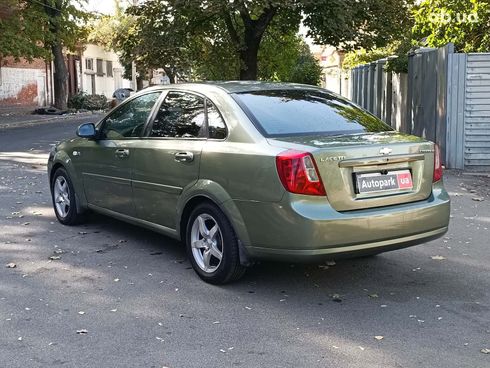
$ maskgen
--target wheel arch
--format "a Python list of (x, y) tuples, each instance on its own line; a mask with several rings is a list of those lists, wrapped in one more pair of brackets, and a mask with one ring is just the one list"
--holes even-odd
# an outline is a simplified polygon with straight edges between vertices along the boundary
[(180, 217), (180, 221), (177, 222), (178, 226), (178, 233), (182, 242), (186, 243), (186, 230), (188, 221), (193, 209), (202, 203), (210, 203), (218, 207), (225, 215), (229, 221), (238, 238), (239, 256), (240, 264), (244, 266), (250, 266), (254, 264), (254, 260), (250, 256), (246, 250), (243, 239), (245, 239), (248, 243), (248, 233), (246, 229), (242, 218), (236, 207), (231, 200), (219, 204), (208, 196), (200, 194), (189, 199), (182, 210)]
[(55, 156), (52, 163), (49, 166), (49, 185), (51, 190), (53, 176), (59, 168), (63, 168), (67, 172), (70, 177), (73, 186), (75, 190), (75, 194), (77, 198), (77, 209), (80, 213), (87, 208), (87, 202), (84, 189), (83, 184), (74, 167), (71, 158), (63, 151), (58, 151)]
[(177, 231), (180, 237), (181, 241), (185, 242), (185, 233), (188, 220), (191, 213), (194, 208), (201, 203), (206, 202), (210, 202), (219, 208), (225, 215), (229, 221), (239, 240), (240, 252), (240, 262), (245, 265), (251, 263), (250, 259), (245, 249), (245, 245), (250, 244), (249, 236), (242, 216), (234, 202), (222, 186), (217, 183), (207, 180), (199, 180), (194, 186), (186, 191), (179, 202), (178, 207), (178, 217), (176, 222), (177, 226)]

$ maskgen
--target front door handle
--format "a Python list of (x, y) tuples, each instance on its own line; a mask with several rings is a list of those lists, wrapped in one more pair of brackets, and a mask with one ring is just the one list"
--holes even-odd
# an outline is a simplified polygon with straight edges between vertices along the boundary
[(125, 158), (129, 157), (130, 153), (128, 149), (117, 149), (115, 152), (115, 156), (118, 158)]
[(194, 156), (192, 152), (178, 152), (174, 154), (175, 160), (175, 161), (180, 162), (189, 162), (193, 161)]

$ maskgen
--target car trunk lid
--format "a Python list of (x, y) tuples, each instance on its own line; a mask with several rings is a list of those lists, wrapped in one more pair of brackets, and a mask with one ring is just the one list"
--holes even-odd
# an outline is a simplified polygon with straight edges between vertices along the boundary
[(423, 200), (431, 195), (434, 164), (434, 144), (421, 138), (394, 132), (381, 132), (344, 135), (340, 136), (312, 136), (280, 137), (268, 140), (271, 145), (278, 146), (288, 149), (304, 150), (310, 152), (314, 157), (330, 203), (337, 211), (348, 211), (413, 202)]

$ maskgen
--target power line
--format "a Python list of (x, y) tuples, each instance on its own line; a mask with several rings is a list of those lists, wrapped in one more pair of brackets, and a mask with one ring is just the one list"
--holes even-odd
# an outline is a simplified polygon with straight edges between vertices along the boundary
[(27, 0), (27, 1), (32, 3), (36, 3), (43, 6), (44, 7), (45, 7), (49, 8), (58, 12), (61, 12), (61, 9), (56, 8), (45, 3), (41, 2), (37, 0)]

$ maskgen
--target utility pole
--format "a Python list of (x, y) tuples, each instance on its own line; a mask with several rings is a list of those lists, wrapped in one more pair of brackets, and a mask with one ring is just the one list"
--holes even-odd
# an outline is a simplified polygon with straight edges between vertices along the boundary
[[(132, 89), (135, 91), (137, 91), (137, 85), (136, 68), (136, 64), (133, 58), (132, 65)], [(138, 0), (133, 0), (133, 6), (137, 6), (138, 4)], [(134, 59), (134, 54), (133, 57)]]

